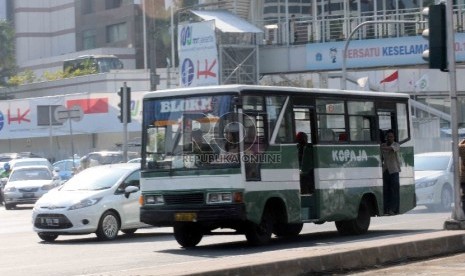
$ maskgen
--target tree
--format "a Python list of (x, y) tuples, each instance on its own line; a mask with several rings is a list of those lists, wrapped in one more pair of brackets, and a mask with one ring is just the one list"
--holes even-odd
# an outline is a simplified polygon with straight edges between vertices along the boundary
[(0, 86), (6, 86), (8, 78), (16, 74), (16, 66), (14, 42), (14, 30), (9, 22), (0, 19)]

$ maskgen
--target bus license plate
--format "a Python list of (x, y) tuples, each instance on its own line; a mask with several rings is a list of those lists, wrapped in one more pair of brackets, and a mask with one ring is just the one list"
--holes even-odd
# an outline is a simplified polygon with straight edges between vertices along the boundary
[(197, 214), (195, 213), (176, 213), (175, 216), (175, 221), (193, 222), (195, 222), (197, 219)]

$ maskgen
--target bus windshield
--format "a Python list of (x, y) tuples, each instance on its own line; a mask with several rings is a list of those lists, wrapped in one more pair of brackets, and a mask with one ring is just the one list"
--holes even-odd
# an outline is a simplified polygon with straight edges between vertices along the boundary
[(233, 95), (209, 96), (174, 98), (156, 98), (144, 102), (144, 124), (146, 132), (146, 163), (148, 169), (161, 170), (207, 168), (221, 166), (238, 166), (239, 160), (238, 156), (239, 150), (239, 130), (237, 116), (231, 104)]

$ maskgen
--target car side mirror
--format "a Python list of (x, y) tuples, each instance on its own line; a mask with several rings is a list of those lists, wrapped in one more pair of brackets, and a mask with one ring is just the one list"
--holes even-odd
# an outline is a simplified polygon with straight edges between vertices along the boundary
[(135, 186), (127, 186), (124, 191), (126, 199), (127, 198), (129, 198), (129, 195), (132, 193), (138, 192), (139, 190), (139, 188)]
[(60, 170), (60, 168), (58, 167), (54, 167), (53, 170), (57, 172), (61, 171)]

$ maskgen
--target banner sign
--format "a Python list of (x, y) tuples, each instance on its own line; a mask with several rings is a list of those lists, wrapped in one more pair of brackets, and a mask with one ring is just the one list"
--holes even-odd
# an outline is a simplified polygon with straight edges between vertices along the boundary
[[(83, 134), (100, 133), (119, 132), (123, 131), (123, 126), (117, 117), (120, 113), (118, 105), (120, 99), (116, 92), (114, 93), (85, 93), (45, 97), (10, 100), (0, 101), (0, 140), (6, 139), (23, 138), (42, 137), (69, 135), (69, 120), (57, 120), (54, 115), (56, 110), (64, 107), (68, 109), (78, 106), (82, 109), (83, 113), (82, 119), (78, 122), (72, 121), (73, 134)], [(141, 131), (142, 105), (142, 99), (145, 92), (132, 91), (131, 94), (131, 123), (128, 123), (128, 131)]]
[(180, 63), (179, 67), (180, 73), (180, 87), (190, 87), (214, 85), (219, 85), (219, 74), (218, 53), (215, 35), (215, 25), (214, 20), (182, 25), (178, 25), (178, 51)]
[[(395, 67), (397, 66), (426, 64), (422, 57), (422, 52), (428, 49), (428, 41), (421, 36), (406, 37), (379, 39), (353, 40), (349, 42), (346, 58), (346, 68), (353, 68), (378, 67), (391, 66)], [(306, 45), (307, 64), (306, 68), (309, 70), (341, 70), (343, 61), (343, 54), (345, 42), (322, 43), (314, 43)], [(455, 37), (455, 49), (457, 62), (465, 61), (465, 33), (457, 33)]]

